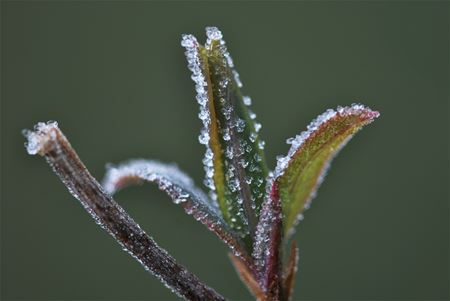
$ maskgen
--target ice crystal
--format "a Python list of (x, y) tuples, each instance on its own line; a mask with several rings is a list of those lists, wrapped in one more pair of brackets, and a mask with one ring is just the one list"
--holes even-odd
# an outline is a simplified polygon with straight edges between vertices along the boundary
[[(289, 150), (287, 156), (277, 156), (277, 164), (275, 170), (275, 177), (282, 176), (289, 162), (297, 151), (301, 148), (304, 142), (316, 131), (323, 125), (331, 119), (337, 115), (342, 116), (347, 116), (351, 114), (358, 114), (362, 113), (367, 110), (371, 112), (370, 108), (366, 107), (361, 104), (354, 104), (345, 107), (339, 106), (336, 111), (332, 109), (329, 109), (315, 119), (307, 126), (307, 130), (302, 132), (298, 135), (294, 137), (286, 139), (286, 143), (291, 145)], [(374, 118), (378, 117), (379, 113), (374, 111)]]
[(243, 96), (243, 103), (248, 106), (250, 106), (252, 103), (252, 101), (250, 97), (248, 96)]
[(54, 140), (56, 137), (56, 132), (53, 130), (58, 128), (58, 123), (55, 121), (49, 121), (45, 123), (44, 122), (40, 122), (36, 124), (33, 131), (29, 130), (24, 130), (23, 133), (27, 140), (25, 144), (28, 154), (34, 155), (40, 152), (44, 147), (46, 143), (50, 140)]
[(205, 195), (203, 191), (196, 187), (192, 179), (184, 173), (174, 164), (165, 164), (157, 161), (140, 159), (123, 163), (117, 166), (109, 164), (107, 167), (107, 172), (102, 185), (107, 193), (113, 194), (131, 182), (144, 181), (157, 183), (159, 188), (170, 196), (174, 203), (182, 205), (186, 212), (213, 231), (231, 247), (235, 255), (242, 258), (244, 255), (242, 248), (243, 243), (239, 241), (238, 235), (233, 232), (227, 225), (223, 219), (219, 209), (216, 204)]
[[(258, 123), (254, 123), (255, 114), (246, 108), (252, 104), (249, 96), (243, 96), (238, 90), (243, 86), (238, 73), (234, 68), (234, 63), (227, 49), (222, 33), (216, 27), (207, 27), (206, 32), (207, 39), (204, 46), (198, 44), (198, 42), (189, 36), (183, 36), (182, 43), (186, 49), (186, 56), (189, 68), (192, 72), (192, 78), (196, 84), (197, 98), (201, 107), (199, 116), (209, 122), (204, 122), (203, 131), (208, 130), (209, 136), (202, 132), (199, 139), (201, 143), (206, 145), (213, 153), (212, 163), (208, 160), (203, 160), (206, 175), (205, 184), (216, 193), (218, 203), (225, 216), (235, 229), (242, 229), (242, 233), (249, 231), (245, 228), (246, 220), (258, 214), (263, 193), (259, 191), (252, 196), (255, 188), (249, 187), (260, 183), (257, 178), (265, 180), (266, 172), (262, 151), (263, 142), (258, 139), (257, 133), (262, 126)], [(234, 215), (238, 218), (236, 223), (231, 223), (229, 217)], [(213, 140), (212, 135), (219, 134), (219, 141)], [(232, 166), (238, 169), (233, 172), (226, 172)], [(245, 106), (236, 106), (236, 102), (240, 102)], [(246, 181), (247, 178), (255, 178), (255, 181)], [(250, 208), (256, 208), (256, 212), (251, 212)], [(209, 105), (204, 104), (205, 99)], [(224, 179), (224, 184), (219, 180)]]

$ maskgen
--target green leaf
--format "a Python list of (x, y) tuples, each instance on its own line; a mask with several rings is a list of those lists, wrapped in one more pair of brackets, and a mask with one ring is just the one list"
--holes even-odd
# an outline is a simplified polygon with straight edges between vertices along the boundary
[(224, 43), (221, 32), (217, 28), (209, 27), (206, 31), (208, 39), (204, 46), (200, 45), (192, 35), (183, 35), (182, 46), (186, 47), (186, 54), (189, 69), (193, 72), (192, 78), (196, 84), (197, 100), (200, 105), (200, 112), (199, 117), (203, 121), (204, 127), (199, 138), (200, 142), (207, 146), (204, 162), (206, 174), (205, 184), (211, 189), (211, 195), (217, 202), (225, 220), (251, 245), (250, 238), (255, 229), (264, 195), (267, 170), (263, 150), (264, 142), (260, 140), (258, 133), (261, 125), (254, 121), (255, 114), (248, 109), (251, 99), (243, 95), (240, 90), (242, 85), (236, 72), (233, 68), (233, 63)]
[(134, 160), (115, 166), (109, 166), (103, 182), (103, 186), (106, 191), (112, 195), (119, 190), (132, 184), (139, 184), (143, 182), (155, 183), (158, 184), (159, 189), (167, 193), (175, 204), (178, 204), (189, 214), (204, 225), (230, 247), (234, 254), (247, 263), (251, 262), (246, 250), (244, 243), (235, 231), (231, 229), (223, 219), (218, 209), (212, 201), (205, 195), (203, 191), (196, 187), (191, 178), (180, 170), (175, 165), (169, 164), (164, 164), (157, 161), (143, 160)]
[(349, 107), (338, 107), (337, 111), (328, 110), (311, 123), (305, 131), (293, 138), (286, 141), (292, 145), (287, 156), (278, 158), (273, 180), (273, 185), (278, 185), (284, 215), (283, 224), (286, 237), (291, 235), (298, 220), (302, 218), (302, 212), (309, 207), (310, 203), (323, 179), (326, 171), (334, 157), (356, 132), (379, 116), (377, 112), (358, 104), (354, 104)]

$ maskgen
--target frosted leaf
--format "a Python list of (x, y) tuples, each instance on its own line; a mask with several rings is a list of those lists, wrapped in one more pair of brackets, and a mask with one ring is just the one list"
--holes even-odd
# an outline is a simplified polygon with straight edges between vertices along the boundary
[[(315, 119), (307, 126), (307, 130), (296, 136), (296, 137), (287, 139), (286, 143), (292, 145), (288, 152), (288, 156), (277, 161), (277, 166), (275, 170), (275, 176), (278, 177), (282, 175), (287, 163), (292, 157), (302, 146), (305, 141), (317, 130), (323, 125), (336, 116), (345, 117), (345, 116), (362, 114), (363, 112), (367, 111), (371, 112), (370, 108), (367, 108), (360, 104), (353, 104), (349, 107), (345, 107), (339, 106), (336, 111), (329, 109)], [(379, 116), (378, 112), (374, 112), (373, 119)]]
[(175, 203), (181, 205), (188, 214), (192, 215), (195, 219), (203, 224), (231, 247), (235, 254), (246, 260), (246, 256), (243, 243), (238, 236), (227, 224), (222, 217), (220, 211), (215, 202), (211, 201), (203, 192), (195, 186), (191, 178), (181, 171), (174, 164), (164, 164), (156, 161), (144, 160), (134, 160), (115, 166), (109, 165), (104, 179), (103, 186), (106, 192), (112, 194), (126, 186), (133, 183), (148, 182), (157, 183), (159, 188), (167, 193)]
[(271, 179), (272, 185), (279, 184), (280, 195), (283, 205), (285, 217), (283, 221), (286, 237), (290, 236), (303, 211), (309, 208), (311, 201), (315, 196), (318, 188), (322, 182), (332, 159), (358, 130), (378, 117), (379, 113), (359, 104), (353, 104), (347, 107), (339, 107), (335, 110), (329, 109), (312, 121), (302, 133), (286, 141), (291, 146), (286, 156), (277, 156), (277, 163), (274, 172), (274, 178)]
[[(199, 140), (211, 150), (213, 157), (209, 160), (203, 160), (206, 175), (205, 184), (216, 193), (218, 205), (226, 221), (238, 232), (246, 237), (250, 231), (247, 226), (253, 229), (256, 223), (256, 214), (252, 208), (260, 208), (263, 191), (258, 189), (258, 194), (253, 194), (252, 189), (245, 179), (250, 178), (261, 178), (265, 180), (267, 169), (259, 140), (256, 133), (260, 125), (253, 122), (256, 114), (249, 112), (247, 107), (252, 104), (250, 98), (246, 97), (238, 90), (243, 86), (238, 73), (234, 68), (234, 64), (225, 44), (222, 33), (215, 27), (207, 27), (206, 32), (207, 39), (204, 46), (200, 45), (197, 41), (189, 37), (183, 37), (183, 44), (186, 49), (186, 57), (188, 61), (188, 67), (192, 72), (192, 78), (196, 85), (197, 100), (200, 105), (200, 112), (199, 116), (208, 135), (202, 133)], [(231, 174), (227, 172), (232, 166), (237, 170)], [(231, 217), (237, 218), (237, 223), (231, 223)]]

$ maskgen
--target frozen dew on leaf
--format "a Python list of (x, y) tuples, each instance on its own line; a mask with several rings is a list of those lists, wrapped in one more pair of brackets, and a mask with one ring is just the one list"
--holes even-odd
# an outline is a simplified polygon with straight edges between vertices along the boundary
[[(263, 197), (263, 192), (260, 187), (260, 179), (266, 180), (267, 168), (265, 164), (263, 149), (257, 133), (262, 126), (254, 121), (256, 115), (247, 108), (251, 105), (251, 99), (240, 92), (242, 85), (238, 72), (234, 68), (234, 63), (227, 49), (222, 33), (215, 27), (206, 27), (206, 33), (207, 38), (204, 46), (198, 43), (196, 39), (188, 35), (183, 37), (182, 44), (186, 49), (186, 56), (189, 68), (192, 72), (192, 78), (196, 85), (197, 98), (200, 98), (200, 113), (201, 119), (207, 119), (203, 123), (203, 131), (199, 139), (207, 148), (213, 156), (211, 160), (204, 160), (206, 177), (205, 183), (216, 195), (216, 199), (223, 216), (234, 228), (242, 233), (249, 233), (247, 226), (254, 229)], [(230, 221), (233, 216), (236, 222)], [(232, 172), (228, 171), (233, 168)]]
[(286, 156), (278, 156), (271, 185), (280, 185), (280, 195), (283, 204), (284, 222), (285, 231), (288, 237), (293, 233), (294, 227), (298, 222), (303, 211), (309, 208), (311, 200), (315, 197), (318, 188), (322, 182), (333, 158), (339, 151), (353, 136), (358, 130), (378, 117), (379, 113), (358, 103), (345, 107), (339, 107), (335, 110), (329, 109), (312, 121), (302, 133), (286, 141), (291, 146)]
[(143, 182), (147, 182), (156, 183), (161, 190), (166, 192), (171, 198), (174, 203), (182, 206), (187, 214), (192, 215), (195, 219), (203, 224), (231, 247), (232, 250), (235, 255), (247, 261), (244, 248), (244, 243), (240, 240), (239, 235), (232, 230), (225, 222), (215, 202), (212, 202), (204, 192), (196, 187), (192, 179), (184, 173), (174, 164), (166, 164), (151, 160), (144, 160), (140, 159), (123, 163), (117, 166), (109, 165), (107, 171), (103, 184), (104, 189), (109, 193), (112, 194), (128, 185)]

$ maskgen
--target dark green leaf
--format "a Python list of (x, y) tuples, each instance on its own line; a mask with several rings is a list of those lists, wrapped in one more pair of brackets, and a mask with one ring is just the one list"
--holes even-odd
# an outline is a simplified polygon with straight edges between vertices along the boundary
[(193, 79), (196, 84), (197, 98), (200, 105), (200, 119), (205, 123), (199, 141), (207, 146), (207, 150), (204, 161), (206, 174), (206, 184), (212, 191), (212, 198), (216, 199), (225, 220), (249, 243), (249, 235), (254, 232), (265, 189), (265, 184), (267, 172), (263, 150), (264, 142), (259, 139), (258, 132), (261, 126), (253, 120), (255, 115), (248, 108), (251, 99), (242, 95), (240, 90), (241, 84), (237, 73), (233, 68), (233, 63), (222, 39), (222, 35), (218, 29), (210, 27), (206, 30), (208, 39), (204, 46), (200, 45), (194, 37), (190, 35), (183, 36), (182, 44), (186, 49), (186, 55)]

